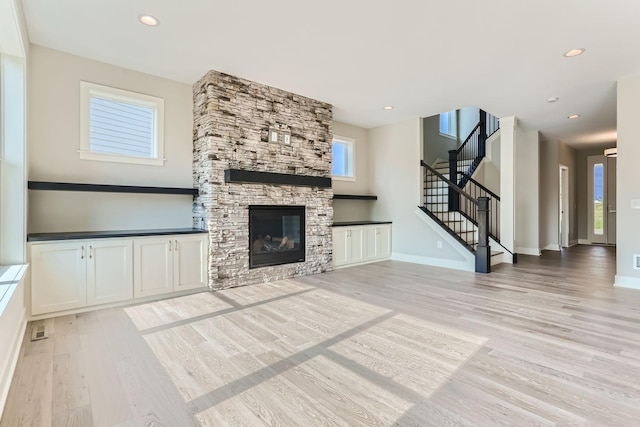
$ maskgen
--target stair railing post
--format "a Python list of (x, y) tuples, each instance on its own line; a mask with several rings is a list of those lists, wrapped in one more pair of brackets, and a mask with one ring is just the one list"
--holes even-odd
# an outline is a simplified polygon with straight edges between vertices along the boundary
[(478, 197), (478, 213), (477, 217), (478, 225), (478, 245), (476, 251), (476, 266), (475, 271), (482, 273), (489, 273), (491, 268), (490, 262), (491, 258), (491, 252), (489, 242), (489, 205), (490, 201), (489, 197)]
[[(457, 177), (458, 173), (457, 168), (457, 150), (449, 150), (449, 180), (452, 182), (457, 184), (458, 180)], [(460, 196), (458, 192), (448, 186), (448, 211), (452, 212), (459, 211), (460, 201)]]
[(485, 157), (486, 153), (487, 128), (487, 113), (483, 110), (479, 110), (479, 114), (480, 130), (478, 140), (478, 158), (481, 159)]

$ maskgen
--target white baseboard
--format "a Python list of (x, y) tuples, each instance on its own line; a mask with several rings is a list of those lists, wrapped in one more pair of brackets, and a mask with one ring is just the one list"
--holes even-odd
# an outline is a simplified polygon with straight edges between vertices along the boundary
[(413, 255), (397, 253), (393, 252), (391, 260), (411, 263), (459, 270), (475, 272), (475, 263), (471, 263), (467, 261), (459, 261), (447, 259), (426, 257), (422, 256)]
[(559, 245), (557, 244), (549, 244), (543, 248), (543, 250), (560, 251), (561, 249)]
[(539, 248), (534, 248), (516, 247), (515, 252), (518, 254), (528, 255), (537, 256), (541, 256), (541, 252)]
[(591, 243), (592, 242), (588, 239), (578, 239), (578, 244), (585, 245), (590, 245)]
[(579, 244), (579, 240), (570, 240), (569, 243), (569, 247), (571, 247), (575, 246)]
[(615, 275), (615, 281), (614, 286), (616, 287), (623, 288), (636, 289), (640, 290), (640, 278), (636, 277), (625, 276)]

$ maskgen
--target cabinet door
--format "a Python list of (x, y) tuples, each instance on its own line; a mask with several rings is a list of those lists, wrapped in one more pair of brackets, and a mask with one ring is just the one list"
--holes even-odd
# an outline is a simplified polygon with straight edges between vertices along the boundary
[(133, 273), (132, 240), (120, 239), (116, 240), (104, 240), (88, 242), (87, 289), (87, 305), (94, 305), (125, 300), (133, 298)]
[(376, 259), (378, 252), (377, 253), (378, 242), (378, 232), (377, 227), (373, 226), (363, 227), (364, 239), (364, 260)]
[(348, 235), (349, 228), (343, 227), (335, 227), (332, 229), (333, 237), (333, 262), (335, 266), (338, 266), (348, 264), (350, 257), (350, 245)]
[(384, 224), (376, 227), (376, 258), (387, 259), (391, 257), (391, 241), (392, 243), (391, 234), (391, 224)]
[(170, 235), (166, 237), (139, 239), (134, 239), (134, 298), (149, 296), (173, 292), (173, 240)]
[(207, 277), (208, 234), (194, 234), (192, 235), (184, 235), (174, 236), (174, 250), (173, 254), (174, 266), (173, 272), (174, 278), (174, 291), (206, 287), (208, 282)]
[(356, 263), (364, 261), (365, 249), (364, 232), (366, 227), (354, 227), (349, 230), (350, 250), (350, 263)]
[(34, 315), (78, 308), (86, 306), (86, 269), (87, 243), (78, 241), (71, 243), (53, 243), (33, 245), (31, 249), (31, 314)]

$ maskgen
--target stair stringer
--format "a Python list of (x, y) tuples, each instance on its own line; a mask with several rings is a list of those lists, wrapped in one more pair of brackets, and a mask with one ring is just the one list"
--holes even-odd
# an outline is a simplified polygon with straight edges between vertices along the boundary
[[(404, 255), (400, 256), (392, 255), (392, 259), (420, 264), (453, 269), (474, 272), (475, 270), (475, 255), (471, 252), (439, 224), (417, 207), (414, 213), (430, 228), (441, 238), (444, 243), (455, 249), (463, 260), (457, 260), (445, 258), (440, 258), (421, 256), (414, 256)], [(435, 242), (430, 242), (430, 244), (435, 244)]]

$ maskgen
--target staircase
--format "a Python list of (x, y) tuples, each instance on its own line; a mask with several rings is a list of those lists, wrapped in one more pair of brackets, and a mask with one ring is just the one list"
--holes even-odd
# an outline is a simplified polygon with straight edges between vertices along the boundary
[[(487, 138), (498, 129), (498, 119), (480, 110), (480, 120), (458, 150), (450, 150), (449, 161), (440, 161), (431, 166), (421, 162), (424, 172), (424, 201), (420, 209), (442, 227), (462, 245), (476, 256), (476, 272), (489, 273), (492, 265), (501, 262), (504, 251), (510, 252), (500, 245), (500, 219), (500, 198), (471, 177), (485, 155)], [(501, 249), (491, 251), (490, 242)]]

